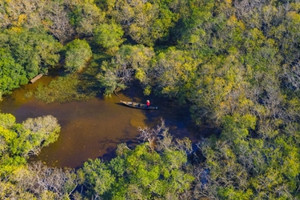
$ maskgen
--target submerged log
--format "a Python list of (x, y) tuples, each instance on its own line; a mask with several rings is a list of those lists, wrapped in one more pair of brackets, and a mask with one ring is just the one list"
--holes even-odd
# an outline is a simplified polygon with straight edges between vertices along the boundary
[(43, 74), (40, 74), (38, 75), (32, 79), (31, 78), (30, 83), (34, 83), (35, 82), (43, 76)]

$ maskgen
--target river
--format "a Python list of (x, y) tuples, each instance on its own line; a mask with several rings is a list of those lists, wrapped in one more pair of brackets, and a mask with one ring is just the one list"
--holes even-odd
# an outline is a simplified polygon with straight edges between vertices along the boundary
[(113, 154), (117, 145), (124, 142), (129, 143), (135, 143), (138, 135), (138, 127), (152, 127), (160, 123), (160, 119), (164, 119), (166, 125), (170, 128), (170, 132), (177, 137), (181, 137), (185, 136), (192, 137), (192, 133), (191, 123), (186, 110), (183, 108), (178, 109), (172, 102), (165, 102), (160, 99), (151, 99), (153, 104), (157, 105), (161, 109), (152, 111), (146, 110), (133, 109), (118, 104), (120, 99), (125, 100), (145, 101), (142, 96), (138, 97), (135, 93), (139, 93), (135, 89), (126, 91), (122, 94), (108, 98), (103, 98), (95, 97), (85, 101), (76, 101), (65, 103), (54, 103), (46, 104), (34, 98), (33, 95), (28, 95), (40, 84), (47, 84), (54, 78), (45, 76), (33, 84), (25, 85), (18, 89), (14, 90), (12, 94), (4, 98), (0, 108), (3, 113), (12, 113), (20, 123), (26, 119), (46, 115), (52, 115), (57, 118), (61, 128), (61, 132), (58, 141), (42, 149), (41, 153), (35, 158), (30, 160), (40, 160), (44, 163), (50, 166), (65, 167), (70, 167), (75, 168), (80, 166), (89, 159), (93, 159)]

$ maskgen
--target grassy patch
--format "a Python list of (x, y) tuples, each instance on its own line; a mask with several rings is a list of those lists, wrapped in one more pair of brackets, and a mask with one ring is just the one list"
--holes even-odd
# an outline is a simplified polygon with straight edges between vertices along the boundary
[(62, 102), (60, 103), (67, 102), (77, 100), (86, 100), (92, 97), (94, 97), (101, 92), (101, 85), (98, 80), (95, 76), (100, 72), (100, 66), (103, 60), (106, 60), (110, 58), (108, 55), (101, 53), (96, 53), (98, 54), (93, 54), (93, 58), (83, 72), (79, 73), (71, 74), (64, 76), (58, 78), (53, 80), (47, 85), (39, 85), (33, 95), (38, 99), (47, 103), (58, 102)]
[(64, 77), (60, 77), (54, 80), (52, 80), (48, 86), (44, 86), (40, 85), (34, 93), (36, 98), (43, 101), (47, 103), (58, 102), (67, 102), (77, 100), (85, 100), (95, 96), (97, 91), (87, 90), (86, 91), (86, 87), (85, 82), (80, 80), (78, 75), (69, 75)]

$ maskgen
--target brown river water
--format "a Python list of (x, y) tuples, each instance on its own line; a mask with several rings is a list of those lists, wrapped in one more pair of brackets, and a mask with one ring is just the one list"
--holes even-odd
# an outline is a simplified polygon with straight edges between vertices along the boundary
[(14, 90), (12, 94), (4, 98), (3, 102), (1, 103), (0, 108), (3, 113), (11, 113), (16, 116), (17, 121), (21, 122), (26, 119), (46, 115), (52, 115), (57, 118), (61, 128), (61, 132), (58, 141), (42, 149), (41, 153), (36, 157), (31, 160), (40, 160), (44, 163), (51, 166), (66, 167), (78, 167), (90, 158), (93, 159), (107, 155), (113, 154), (117, 145), (124, 142), (131, 143), (135, 143), (138, 135), (138, 127), (153, 127), (159, 124), (161, 119), (165, 120), (166, 125), (170, 128), (170, 132), (177, 137), (181, 137), (186, 136), (192, 138), (193, 129), (186, 108), (177, 109), (171, 102), (167, 102), (157, 99), (151, 99), (153, 104), (157, 105), (161, 109), (152, 111), (135, 109), (129, 108), (118, 104), (120, 99), (124, 100), (145, 101), (142, 97), (136, 97), (134, 89), (110, 98), (97, 98), (95, 97), (85, 101), (77, 101), (65, 103), (53, 103), (47, 104), (37, 100), (33, 97), (28, 97), (28, 92), (32, 91), (40, 84), (48, 84), (53, 78), (47, 76), (42, 78), (35, 83), (26, 85), (18, 89)]

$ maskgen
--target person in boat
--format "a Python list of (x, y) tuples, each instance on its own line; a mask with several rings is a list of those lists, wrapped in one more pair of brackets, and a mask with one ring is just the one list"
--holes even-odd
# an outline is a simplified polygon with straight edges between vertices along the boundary
[(147, 100), (146, 103), (147, 107), (151, 106), (150, 105), (150, 100)]

